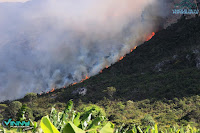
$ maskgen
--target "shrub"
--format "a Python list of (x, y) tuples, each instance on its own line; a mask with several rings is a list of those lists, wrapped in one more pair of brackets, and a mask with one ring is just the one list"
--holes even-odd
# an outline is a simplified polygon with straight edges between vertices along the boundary
[(148, 126), (148, 125), (152, 126), (155, 125), (155, 122), (152, 117), (153, 116), (147, 115), (146, 114), (142, 120), (141, 119), (142, 125)]
[(48, 114), (46, 110), (41, 108), (34, 108), (33, 110), (32, 108), (33, 114), (34, 118), (35, 116), (35, 121), (39, 120), (40, 119), (44, 116)]
[(4, 120), (3, 119), (3, 115), (0, 114), (0, 121)]
[(134, 102), (130, 100), (129, 99), (126, 103), (126, 106), (129, 108), (134, 107)]
[(33, 120), (35, 120), (34, 116), (33, 115), (33, 110), (32, 112), (31, 108), (27, 107), (26, 110), (26, 118)]
[(26, 102), (30, 102), (34, 101), (37, 97), (37, 94), (35, 93), (29, 93), (25, 95), (24, 99)]
[(21, 108), (19, 110), (17, 114), (17, 118), (18, 120), (22, 120), (26, 119), (25, 116), (26, 111), (27, 107), (26, 103), (25, 105), (24, 103)]
[(123, 110), (124, 110), (125, 106), (122, 102), (119, 102), (115, 105), (117, 105), (118, 109)]
[(22, 107), (22, 103), (18, 101), (14, 101), (10, 103), (8, 109), (9, 112), (13, 119), (14, 117), (15, 119), (15, 117), (17, 113), (20, 109)]
[(107, 87), (107, 89), (103, 91), (106, 92), (107, 92), (108, 95), (112, 98), (115, 92), (116, 92), (116, 88), (114, 87)]
[(88, 106), (83, 108), (83, 110), (82, 108), (83, 112), (86, 112), (92, 109), (93, 110), (94, 110), (92, 114), (93, 117), (95, 117), (99, 115), (102, 116), (106, 116), (106, 114), (103, 108), (100, 107), (96, 105), (92, 104)]
[(0, 104), (0, 111), (2, 109), (6, 109), (8, 106), (5, 104)]

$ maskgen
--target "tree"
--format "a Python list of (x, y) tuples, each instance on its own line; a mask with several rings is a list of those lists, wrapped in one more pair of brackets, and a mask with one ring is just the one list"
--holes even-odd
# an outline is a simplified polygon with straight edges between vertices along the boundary
[(13, 119), (14, 118), (15, 118), (17, 113), (20, 109), (22, 107), (22, 103), (18, 101), (14, 101), (10, 103), (8, 109), (9, 112)]
[(107, 92), (108, 95), (112, 98), (115, 92), (116, 92), (116, 88), (114, 87), (106, 87), (108, 88), (104, 91)]
[(148, 115), (145, 115), (143, 119), (141, 121), (143, 125), (148, 126), (148, 125), (153, 126), (155, 125), (155, 121), (153, 120), (152, 116)]
[(25, 114), (27, 107), (26, 103), (25, 105), (24, 103), (18, 112), (17, 115), (17, 119), (20, 120), (25, 120), (26, 119)]
[(26, 102), (32, 102), (37, 98), (37, 94), (35, 93), (30, 93), (26, 94), (24, 98)]

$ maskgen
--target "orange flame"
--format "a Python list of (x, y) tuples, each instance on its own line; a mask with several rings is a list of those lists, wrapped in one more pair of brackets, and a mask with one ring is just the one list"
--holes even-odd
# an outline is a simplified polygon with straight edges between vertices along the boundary
[(155, 32), (152, 32), (150, 36), (147, 37), (146, 41), (149, 41), (155, 34)]
[(86, 76), (85, 80), (89, 79), (89, 78), (86, 74)]
[(54, 92), (55, 90), (53, 87), (50, 91), (50, 92)]
[[(155, 35), (155, 32), (152, 32), (150, 36), (147, 36), (149, 37), (145, 40), (148, 41)], [(90, 76), (89, 78), (86, 74), (86, 77), (80, 81), (82, 82), (90, 78)], [(50, 92), (54, 92), (55, 90), (53, 87), (52, 90), (45, 93), (48, 94)], [(133, 52), (133, 49), (134, 51), (137, 47), (136, 45), (132, 50), (131, 48), (131, 52)], [(121, 60), (127, 55), (120, 57), (119, 61), (120, 60)], [(76, 82), (75, 81), (72, 85), (72, 86), (78, 83)], [(99, 72), (101, 73), (104, 71), (102, 70)], [(104, 67), (107, 69), (109, 66)], [(63, 87), (66, 88), (66, 86)], [(42, 93), (39, 94), (42, 95)]]
[(82, 82), (90, 78), (86, 75), (86, 77), (80, 81)]
[[(106, 64), (105, 69), (108, 69), (110, 67), (107, 65)], [(102, 73), (104, 71), (102, 70), (101, 69), (99, 73)]]
[(72, 85), (72, 86), (78, 83), (76, 82), (75, 81)]
[(137, 47), (136, 45), (132, 50), (131, 48), (131, 52), (133, 52), (133, 49), (134, 51)]
[[(86, 77), (79, 82), (82, 82), (90, 78), (90, 76), (89, 78), (86, 74)], [(72, 86), (77, 84), (77, 82), (75, 82), (71, 84)], [(63, 87), (66, 88), (66, 86)]]
[(121, 56), (119, 60), (122, 60), (125, 56), (122, 56), (122, 58)]

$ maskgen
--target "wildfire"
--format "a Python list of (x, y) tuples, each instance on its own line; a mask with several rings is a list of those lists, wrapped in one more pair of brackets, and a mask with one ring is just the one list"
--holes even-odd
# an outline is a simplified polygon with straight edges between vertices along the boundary
[(75, 81), (72, 85), (72, 86), (78, 83), (76, 82)]
[(89, 79), (89, 78), (86, 74), (85, 80)]
[(53, 87), (50, 91), (50, 92), (54, 92), (55, 90)]
[[(155, 32), (152, 32), (150, 36), (147, 36), (149, 37), (145, 40), (148, 41), (155, 35)], [(90, 78), (90, 76), (89, 78), (86, 74), (86, 77), (79, 82), (82, 82)], [(51, 92), (54, 92), (55, 90), (55, 88), (53, 88), (49, 91), (45, 93), (47, 94)], [(136, 45), (133, 49), (132, 48), (130, 52), (133, 52), (137, 47)], [(119, 61), (123, 59), (126, 55), (121, 57), (120, 56)], [(71, 84), (72, 86), (77, 84), (77, 82), (73, 82), (75, 83)], [(105, 68), (107, 68), (105, 69), (109, 68), (108, 64)], [(99, 72), (101, 73), (104, 71), (102, 70)], [(66, 88), (66, 86), (63, 87)], [(42, 93), (39, 94), (42, 95)]]
[[(155, 34), (155, 32), (152, 32), (150, 36), (147, 37), (146, 41), (149, 41)], [(138, 47), (136, 45), (133, 49), (132, 48), (130, 52), (134, 52), (132, 51), (134, 50)], [(125, 56), (121, 56), (123, 57), (120, 57), (119, 61), (123, 59)]]
[[(51, 93), (55, 91), (55, 88), (52, 88), (50, 91), (46, 92), (46, 94)], [(42, 93), (39, 94), (42, 95)]]
[(122, 56), (122, 58), (121, 56), (119, 60), (122, 60), (125, 56)]
[(90, 78), (86, 75), (86, 77), (80, 81), (82, 82)]
[(133, 49), (134, 51), (137, 47), (136, 45), (132, 50), (131, 48), (131, 52), (133, 52)]
[(155, 34), (155, 32), (152, 32), (150, 36), (147, 37), (146, 41), (149, 41)]
[[(47, 94), (51, 93), (55, 91), (55, 88), (50, 89), (52, 90), (46, 92), (46, 93)], [(82, 82), (90, 78), (90, 76), (89, 78), (86, 74), (86, 77), (80, 81)], [(75, 83), (71, 84), (72, 86), (76, 84), (77, 84), (77, 82), (73, 82)], [(42, 93), (42, 91), (39, 95), (45, 94), (45, 93)], [(62, 87), (65, 88), (66, 88), (66, 86)]]
[[(80, 81), (80, 83), (90, 78), (90, 76), (89, 78), (86, 74), (86, 77)], [(77, 84), (77, 82), (75, 82), (71, 84), (72, 86)], [(63, 87), (66, 88), (66, 86)]]

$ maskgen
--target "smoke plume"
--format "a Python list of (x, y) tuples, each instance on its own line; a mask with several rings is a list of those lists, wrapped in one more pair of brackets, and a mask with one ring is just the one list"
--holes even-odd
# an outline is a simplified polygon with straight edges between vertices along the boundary
[(48, 91), (52, 88), (59, 88), (81, 80), (87, 76), (92, 76), (96, 74), (101, 70), (119, 60), (120, 57), (123, 56), (136, 46), (145, 41), (146, 37), (156, 30), (156, 29), (160, 23), (160, 18), (165, 17), (166, 13), (163, 3), (159, 0), (33, 0), (23, 3), (1, 3), (0, 6), (0, 101), (19, 98), (30, 92), (34, 92), (39, 93), (43, 91)]

